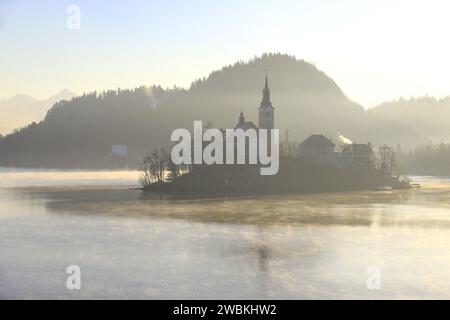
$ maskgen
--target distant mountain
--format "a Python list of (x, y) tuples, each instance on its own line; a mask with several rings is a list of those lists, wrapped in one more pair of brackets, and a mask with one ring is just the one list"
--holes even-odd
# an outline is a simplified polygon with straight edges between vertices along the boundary
[(384, 103), (370, 110), (369, 112), (383, 119), (386, 119), (407, 125), (420, 134), (423, 138), (431, 141), (437, 143), (450, 141), (450, 97), (446, 97), (441, 99), (437, 99), (432, 97), (419, 97), (421, 98), (400, 99), (393, 101)]
[(66, 89), (44, 100), (37, 100), (29, 96), (20, 94), (6, 100), (0, 100), (0, 134), (6, 134), (25, 126), (33, 122), (38, 122), (42, 120), (49, 108), (59, 101), (65, 100), (69, 100), (76, 95), (76, 94)]
[(111, 145), (125, 143), (128, 147), (128, 158), (126, 164), (136, 166), (143, 154), (160, 145), (169, 145), (170, 134), (174, 128), (192, 128), (194, 120), (211, 121), (215, 128), (233, 128), (242, 109), (246, 118), (258, 124), (257, 109), (261, 101), (265, 74), (267, 69), (272, 103), (275, 109), (275, 125), (283, 131), (288, 128), (290, 140), (301, 140), (314, 133), (321, 133), (334, 138), (339, 132), (355, 141), (381, 143), (412, 143), (418, 140), (418, 134), (404, 124), (366, 112), (361, 106), (349, 100), (334, 81), (313, 65), (289, 55), (277, 54), (266, 54), (247, 62), (240, 62), (213, 72), (206, 78), (195, 81), (188, 90), (178, 89), (165, 90), (157, 86), (88, 94), (55, 104), (49, 111), (44, 120), (0, 140), (0, 165), (40, 166), (55, 167), (63, 166), (74, 167), (110, 167), (116, 160), (111, 154)]

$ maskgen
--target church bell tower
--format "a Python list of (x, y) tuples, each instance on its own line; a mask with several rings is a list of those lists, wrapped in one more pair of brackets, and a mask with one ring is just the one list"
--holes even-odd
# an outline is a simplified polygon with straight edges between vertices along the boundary
[(259, 128), (262, 129), (274, 129), (274, 109), (271, 103), (270, 98), (270, 90), (269, 90), (267, 74), (266, 73), (265, 82), (265, 86), (263, 90), (263, 97), (262, 101), (258, 110), (259, 112)]

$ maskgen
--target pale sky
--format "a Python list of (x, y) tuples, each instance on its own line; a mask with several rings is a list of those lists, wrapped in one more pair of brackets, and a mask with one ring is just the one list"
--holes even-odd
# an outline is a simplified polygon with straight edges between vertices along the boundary
[[(197, 1), (91, 0), (0, 0), (0, 99), (11, 97), (19, 93), (32, 95), (37, 98), (46, 98), (65, 88), (80, 93), (87, 91), (133, 87), (143, 85), (160, 84), (165, 87), (179, 86), (188, 87), (195, 78), (206, 76), (213, 70), (240, 60), (246, 60), (266, 52), (288, 53), (312, 63), (333, 78), (351, 99), (367, 107), (393, 98), (427, 95), (441, 96), (450, 95), (450, 18), (450, 1), (350, 0), (320, 1), (276, 0)], [(78, 5), (81, 11), (81, 30), (67, 29), (67, 7), (72, 4)]]

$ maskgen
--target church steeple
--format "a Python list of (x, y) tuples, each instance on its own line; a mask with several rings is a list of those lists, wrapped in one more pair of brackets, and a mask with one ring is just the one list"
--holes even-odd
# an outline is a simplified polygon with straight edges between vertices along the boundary
[(243, 112), (244, 111), (241, 111), (238, 122), (238, 124), (242, 124), (245, 123), (245, 118)]
[(265, 86), (263, 90), (263, 98), (261, 103), (261, 107), (271, 107), (272, 109), (272, 105), (270, 99), (270, 91), (268, 83), (268, 79), (267, 72), (266, 73), (265, 82)]
[(269, 89), (267, 72), (266, 70), (265, 85), (263, 91), (263, 96), (262, 101), (259, 108), (259, 128), (264, 129), (274, 129), (274, 109), (271, 103), (270, 98), (270, 89)]

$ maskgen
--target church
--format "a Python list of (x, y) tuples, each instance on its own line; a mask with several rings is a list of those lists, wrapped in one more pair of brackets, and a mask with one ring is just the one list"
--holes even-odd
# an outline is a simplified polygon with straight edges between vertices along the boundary
[(270, 97), (270, 91), (268, 83), (268, 78), (266, 74), (265, 81), (265, 86), (263, 90), (263, 96), (262, 101), (258, 109), (259, 119), (259, 128), (251, 121), (246, 122), (243, 112), (241, 112), (237, 123), (234, 129), (241, 129), (245, 131), (249, 129), (256, 129), (254, 130), (263, 129), (274, 129), (274, 109), (271, 102)]

